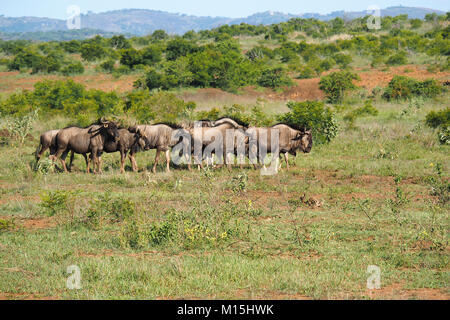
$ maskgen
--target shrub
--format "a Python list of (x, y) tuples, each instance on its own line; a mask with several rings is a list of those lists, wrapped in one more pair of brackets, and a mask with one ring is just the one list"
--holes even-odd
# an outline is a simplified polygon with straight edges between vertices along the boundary
[(301, 79), (308, 79), (313, 78), (316, 76), (316, 72), (315, 72), (314, 68), (309, 65), (304, 65), (306, 66), (302, 66), (301, 69), (299, 76), (296, 78)]
[(142, 63), (146, 65), (152, 65), (158, 63), (162, 60), (162, 52), (161, 47), (154, 45), (153, 46), (149, 46), (145, 48), (141, 51), (142, 59)]
[(82, 59), (90, 62), (94, 61), (99, 60), (106, 56), (106, 51), (103, 47), (98, 44), (94, 43), (87, 43), (81, 46), (81, 55)]
[(333, 58), (338, 66), (343, 69), (347, 68), (348, 66), (352, 61), (352, 57), (349, 55), (341, 53), (338, 53), (334, 55)]
[(0, 219), (0, 233), (5, 232), (11, 230), (13, 230), (15, 227), (15, 223), (13, 221), (9, 220)]
[(126, 66), (131, 69), (140, 64), (142, 64), (142, 57), (141, 53), (137, 50), (133, 48), (128, 48), (130, 49), (125, 49), (121, 51), (121, 56), (120, 61), (122, 65)]
[(419, 81), (408, 77), (395, 75), (390, 82), (383, 95), (384, 98), (388, 100), (397, 99), (407, 99), (416, 96), (427, 98), (432, 98), (436, 96), (442, 92), (442, 87), (436, 80), (432, 79), (427, 80), (423, 81)]
[(66, 191), (55, 190), (57, 191), (50, 191), (44, 192), (41, 196), (41, 201), (40, 205), (44, 210), (45, 214), (49, 216), (53, 216), (70, 210), (70, 203), (73, 199), (74, 193)]
[(16, 117), (7, 121), (7, 126), (8, 130), (13, 137), (22, 145), (23, 145), (26, 138), (31, 132), (33, 123), (37, 120), (39, 110), (35, 108), (35, 110), (24, 116), (20, 117)]
[(114, 71), (115, 67), (115, 60), (111, 59), (109, 59), (100, 64), (100, 69), (106, 72), (110, 73)]
[(283, 68), (279, 67), (275, 68), (268, 68), (262, 71), (261, 75), (258, 80), (258, 84), (264, 87), (269, 87), (274, 89), (283, 86), (288, 86), (292, 84), (291, 80), (288, 76)]
[(386, 62), (387, 65), (404, 65), (408, 63), (407, 56), (406, 58), (407, 54), (405, 51), (401, 51), (389, 57)]
[(303, 102), (289, 102), (287, 105), (291, 111), (279, 117), (279, 120), (284, 123), (300, 128), (309, 128), (313, 130), (314, 139), (314, 143), (322, 144), (330, 142), (335, 136), (336, 138), (338, 128), (333, 113), (330, 108), (326, 107), (323, 102), (315, 101), (307, 101)]
[(373, 106), (370, 100), (367, 100), (364, 105), (365, 106), (356, 109), (346, 114), (343, 119), (348, 123), (348, 127), (350, 128), (354, 127), (354, 123), (357, 118), (363, 116), (367, 115), (376, 116), (378, 115), (378, 110), (374, 107)]
[(425, 122), (429, 126), (433, 128), (439, 128), (438, 135), (438, 139), (441, 144), (450, 145), (450, 108), (446, 108), (445, 110), (437, 111), (439, 112), (433, 111), (427, 114)]
[(83, 74), (85, 70), (83, 65), (81, 62), (77, 61), (69, 64), (65, 67), (61, 69), (61, 73), (66, 76), (74, 75), (79, 74)]
[(433, 128), (443, 127), (450, 126), (450, 107), (449, 107), (444, 110), (438, 111), (439, 112), (433, 111), (431, 111), (431, 112), (427, 114), (426, 119), (425, 121), (427, 125)]
[(138, 90), (130, 93), (126, 96), (125, 102), (125, 106), (127, 113), (133, 114), (137, 120), (143, 123), (149, 123), (153, 121), (162, 122), (176, 122), (182, 115), (187, 113), (191, 105), (176, 97), (174, 94), (162, 91), (152, 93), (142, 90)]
[(321, 78), (319, 85), (321, 90), (324, 91), (330, 103), (340, 103), (342, 100), (346, 91), (356, 89), (356, 87), (353, 83), (353, 80), (360, 80), (359, 76), (353, 73), (346, 71), (341, 71), (339, 72), (334, 72), (327, 76)]

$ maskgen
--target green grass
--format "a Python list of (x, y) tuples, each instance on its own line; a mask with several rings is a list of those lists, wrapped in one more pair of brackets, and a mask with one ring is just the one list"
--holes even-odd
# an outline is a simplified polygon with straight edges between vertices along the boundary
[[(449, 183), (449, 147), (438, 144), (436, 133), (420, 124), (430, 109), (440, 109), (449, 104), (449, 95), (424, 103), (419, 110), (402, 115), (408, 103), (374, 102), (380, 115), (357, 119), (354, 129), (347, 130), (339, 114), (340, 135), (328, 145), (315, 146), (309, 155), (298, 155), (294, 167), (275, 176), (264, 176), (248, 167), (244, 171), (249, 180), (242, 179), (241, 171), (236, 168), (231, 174), (225, 169), (203, 172), (174, 168), (172, 174), (165, 174), (161, 164), (156, 175), (149, 173), (155, 152), (139, 153), (137, 159), (141, 172), (132, 174), (128, 163), (127, 173), (120, 176), (118, 154), (104, 156), (105, 173), (100, 176), (84, 174), (84, 159), (77, 155), (74, 173), (36, 173), (31, 168), (37, 140), (27, 141), (22, 149), (10, 140), (0, 146), (0, 221), (7, 221), (0, 230), (0, 293), (14, 299), (26, 296), (71, 299), (129, 299), (190, 298), (223, 299), (275, 298), (294, 299), (305, 296), (314, 299), (397, 298), (396, 294), (383, 291), (374, 297), (366, 291), (367, 267), (374, 264), (380, 267), (382, 288), (399, 285), (402, 292), (427, 288), (448, 296), (449, 277), (448, 230), (449, 226), (448, 203), (442, 205), (432, 193), (431, 179)], [(66, 289), (67, 269), (70, 264), (80, 266), (82, 290)], [(58, 117), (36, 125), (33, 134), (68, 124), (66, 119)], [(300, 201), (302, 195), (319, 200), (319, 208)], [(61, 194), (67, 200), (47, 199), (47, 194)], [(275, 114), (279, 105), (268, 103)], [(31, 226), (31, 221), (44, 223), (39, 227)], [(443, 169), (439, 176), (435, 167), (439, 164)], [(54, 216), (49, 213), (49, 207), (55, 209)]]

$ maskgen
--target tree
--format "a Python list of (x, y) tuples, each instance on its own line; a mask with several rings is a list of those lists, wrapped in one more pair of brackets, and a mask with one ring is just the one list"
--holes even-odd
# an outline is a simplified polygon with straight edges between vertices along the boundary
[(85, 43), (87, 44), (83, 44), (80, 51), (81, 51), (81, 56), (83, 60), (91, 62), (94, 61), (99, 60), (106, 56), (106, 52), (104, 48), (98, 44), (96, 43)]
[(185, 56), (196, 51), (197, 47), (193, 42), (186, 40), (182, 38), (177, 38), (173, 40), (172, 40), (167, 43), (166, 54), (166, 59), (170, 61), (171, 60), (175, 60), (180, 57)]
[(71, 63), (61, 69), (61, 73), (66, 76), (78, 74), (83, 74), (85, 69), (82, 63), (78, 61)]
[(127, 39), (122, 35), (118, 36), (114, 36), (109, 40), (110, 44), (111, 47), (115, 49), (127, 49), (131, 48), (131, 45)]
[(152, 45), (145, 48), (141, 51), (142, 60), (142, 64), (149, 65), (153, 65), (160, 62), (162, 59), (162, 48), (156, 45)]
[(263, 70), (261, 75), (259, 79), (258, 80), (258, 84), (264, 87), (277, 88), (283, 86), (287, 86), (292, 84), (292, 83), (291, 79), (287, 76), (286, 72), (280, 67), (276, 67), (278, 68), (267, 68)]
[(333, 113), (330, 108), (326, 107), (324, 103), (319, 101), (307, 101), (303, 102), (290, 102), (286, 105), (291, 111), (279, 117), (280, 121), (296, 128), (302, 129), (304, 128), (313, 130), (314, 143), (322, 144), (330, 142), (337, 134), (337, 125)]
[(164, 30), (157, 30), (155, 31), (154, 31), (151, 37), (154, 40), (164, 40), (168, 38), (169, 36), (167, 34)]
[(128, 48), (130, 49), (125, 49), (121, 51), (121, 56), (120, 60), (121, 64), (126, 66), (130, 68), (131, 69), (137, 65), (142, 64), (142, 57), (141, 53), (137, 50), (133, 48)]
[(330, 103), (341, 103), (346, 91), (357, 89), (352, 80), (358, 80), (360, 79), (358, 75), (348, 71), (341, 71), (339, 72), (333, 72), (327, 76), (321, 78), (319, 84), (320, 90), (324, 91)]

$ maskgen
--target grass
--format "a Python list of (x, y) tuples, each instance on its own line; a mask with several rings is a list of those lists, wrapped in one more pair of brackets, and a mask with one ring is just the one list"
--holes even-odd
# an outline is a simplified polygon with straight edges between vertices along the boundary
[[(449, 105), (447, 95), (432, 101), (425, 101), (419, 110), (401, 115), (409, 103), (374, 102), (379, 116), (358, 118), (353, 129), (348, 131), (340, 118), (341, 133), (331, 144), (314, 147), (310, 155), (299, 155), (294, 161), (296, 166), (275, 176), (260, 176), (259, 171), (234, 169), (232, 173), (221, 169), (204, 172), (173, 168), (173, 174), (165, 174), (161, 165), (156, 176), (148, 172), (153, 162), (154, 152), (139, 153), (137, 159), (141, 172), (120, 174), (117, 154), (104, 156), (105, 174), (100, 176), (84, 174), (84, 160), (77, 155), (73, 174), (34, 172), (31, 168), (37, 140), (27, 140), (23, 149), (10, 140), (0, 147), (0, 294), (10, 298), (37, 297), (55, 297), (65, 299), (143, 299), (180, 298), (233, 299), (266, 298), (296, 299), (300, 298), (331, 299), (426, 298), (425, 288), (445, 299), (449, 298), (448, 203), (440, 203), (433, 194), (431, 181), (448, 183), (449, 170), (448, 146), (438, 145), (436, 133), (420, 124), (428, 111)], [(378, 292), (369, 292), (366, 287), (368, 265), (380, 266), (382, 289)], [(76, 264), (81, 270), (82, 290), (70, 290), (66, 288), (67, 268)], [(33, 135), (51, 128), (64, 126), (68, 121), (63, 118), (56, 118), (35, 125)], [(270, 103), (266, 107), (276, 112), (281, 106)], [(317, 206), (304, 199), (316, 199)]]

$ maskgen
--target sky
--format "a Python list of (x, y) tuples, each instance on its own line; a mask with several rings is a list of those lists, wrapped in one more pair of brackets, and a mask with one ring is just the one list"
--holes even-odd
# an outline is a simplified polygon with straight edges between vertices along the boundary
[(311, 12), (324, 14), (339, 10), (352, 11), (362, 11), (373, 5), (383, 8), (399, 5), (432, 8), (447, 12), (450, 8), (450, 0), (356, 0), (306, 0), (227, 0), (223, 1), (203, 0), (94, 0), (0, 0), (0, 14), (9, 17), (32, 16), (65, 19), (69, 16), (66, 9), (73, 4), (80, 7), (82, 14), (91, 11), (96, 13), (113, 10), (131, 8), (159, 10), (175, 13), (182, 13), (199, 16), (221, 16), (234, 18), (245, 17), (258, 12), (269, 11), (277, 11), (295, 14)]

